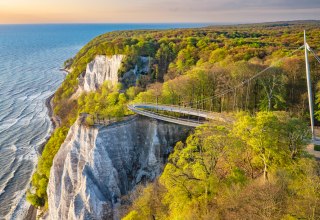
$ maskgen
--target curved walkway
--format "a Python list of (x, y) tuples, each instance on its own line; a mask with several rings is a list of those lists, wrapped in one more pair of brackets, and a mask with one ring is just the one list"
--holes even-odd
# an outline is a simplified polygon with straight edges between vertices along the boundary
[(160, 114), (153, 112), (147, 110), (156, 110), (172, 112), (180, 113), (184, 114), (203, 118), (207, 119), (216, 120), (224, 122), (231, 122), (232, 120), (228, 117), (220, 113), (211, 112), (207, 111), (190, 108), (181, 106), (169, 105), (160, 105), (145, 103), (136, 103), (134, 104), (128, 105), (128, 108), (132, 111), (138, 114), (143, 115), (147, 117), (154, 118), (160, 120), (178, 124), (192, 127), (196, 127), (204, 123), (203, 121), (198, 120), (186, 119)]

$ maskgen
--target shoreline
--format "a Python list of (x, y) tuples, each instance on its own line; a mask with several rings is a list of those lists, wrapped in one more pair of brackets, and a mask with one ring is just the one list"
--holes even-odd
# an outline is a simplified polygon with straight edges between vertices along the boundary
[(69, 69), (65, 68), (59, 68), (59, 71), (66, 73), (64, 74), (69, 74), (71, 71)]
[(60, 119), (58, 117), (54, 116), (53, 111), (53, 100), (54, 94), (51, 94), (45, 101), (45, 105), (48, 110), (48, 115), (52, 124), (52, 129), (43, 143), (38, 147), (37, 152), (38, 150), (38, 155), (41, 155), (44, 147), (47, 143), (55, 129), (60, 126)]
[[(45, 105), (48, 111), (48, 115), (50, 120), (52, 124), (52, 128), (48, 135), (44, 141), (41, 145), (40, 144), (37, 150), (38, 156), (38, 157), (41, 156), (43, 150), (45, 146), (49, 140), (56, 128), (60, 126), (61, 122), (59, 118), (56, 116), (54, 116), (53, 109), (54, 111), (53, 100), (55, 93), (54, 93), (45, 99)], [(24, 216), (24, 220), (36, 220), (37, 215), (37, 211), (38, 209), (32, 205), (30, 205), (27, 211), (27, 213), (25, 217)], [(67, 74), (70, 72), (66, 69), (64, 69), (60, 68), (60, 72), (61, 70)]]
[[(60, 122), (59, 118), (55, 117), (53, 113), (53, 100), (54, 94), (51, 94), (45, 101), (45, 105), (48, 111), (48, 115), (52, 124), (52, 129), (43, 143), (37, 148), (38, 157), (41, 156), (43, 150), (45, 145), (46, 145), (50, 138), (56, 127), (60, 126)], [(31, 204), (29, 208), (28, 208), (26, 216), (23, 218), (26, 220), (36, 220), (37, 212), (37, 208), (32, 205)]]
[(53, 103), (54, 94), (53, 94), (47, 98), (45, 102), (45, 104), (48, 110), (48, 115), (52, 123), (52, 126), (53, 130), (57, 127), (61, 126), (60, 125), (60, 119), (58, 117), (54, 116), (53, 111), (54, 110)]
[(54, 95), (50, 95), (45, 101), (45, 105), (48, 111), (48, 115), (50, 120), (52, 124), (52, 129), (48, 134), (48, 135), (45, 139), (43, 143), (37, 148), (38, 157), (41, 156), (44, 146), (46, 145), (51, 136), (53, 131), (55, 130), (56, 126), (55, 121), (54, 121), (52, 116), (53, 114), (53, 109), (51, 105), (51, 101)]

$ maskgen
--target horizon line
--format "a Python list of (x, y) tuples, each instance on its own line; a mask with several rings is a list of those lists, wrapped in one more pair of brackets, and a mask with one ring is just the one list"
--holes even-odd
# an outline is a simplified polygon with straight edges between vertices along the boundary
[(284, 22), (308, 22), (313, 21), (320, 22), (320, 19), (298, 19), (296, 20), (277, 20), (271, 21), (251, 22), (214, 22), (206, 21), (200, 22), (202, 21), (196, 22), (186, 22), (188, 21), (180, 22), (173, 22), (175, 21), (169, 22), (46, 22), (24, 23), (0, 23), (0, 25), (93, 25), (114, 24), (202, 24), (223, 25), (234, 25), (255, 24), (271, 23)]

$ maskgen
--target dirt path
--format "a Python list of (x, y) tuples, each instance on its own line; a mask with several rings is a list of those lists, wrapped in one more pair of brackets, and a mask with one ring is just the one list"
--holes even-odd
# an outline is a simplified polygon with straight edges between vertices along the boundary
[[(307, 150), (308, 153), (312, 155), (318, 160), (320, 160), (320, 151), (315, 151), (314, 148), (314, 143), (308, 145), (306, 150)], [(315, 141), (316, 146), (317, 145), (320, 145), (320, 141)]]

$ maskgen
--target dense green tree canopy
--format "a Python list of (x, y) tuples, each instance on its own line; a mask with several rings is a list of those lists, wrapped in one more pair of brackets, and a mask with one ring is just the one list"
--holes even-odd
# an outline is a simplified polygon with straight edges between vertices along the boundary
[[(308, 134), (306, 124), (301, 120), (289, 117), (287, 113), (281, 112), (259, 112), (255, 117), (245, 113), (238, 114), (236, 122), (232, 125), (217, 125), (216, 122), (197, 128), (195, 132), (188, 137), (185, 143), (178, 142), (158, 182), (148, 185), (134, 202), (128, 214), (124, 219), (263, 219), (316, 219), (320, 217), (320, 195), (319, 190), (320, 179), (317, 173), (317, 166), (314, 160), (309, 158), (304, 150)], [(291, 146), (297, 146), (294, 150)]]

